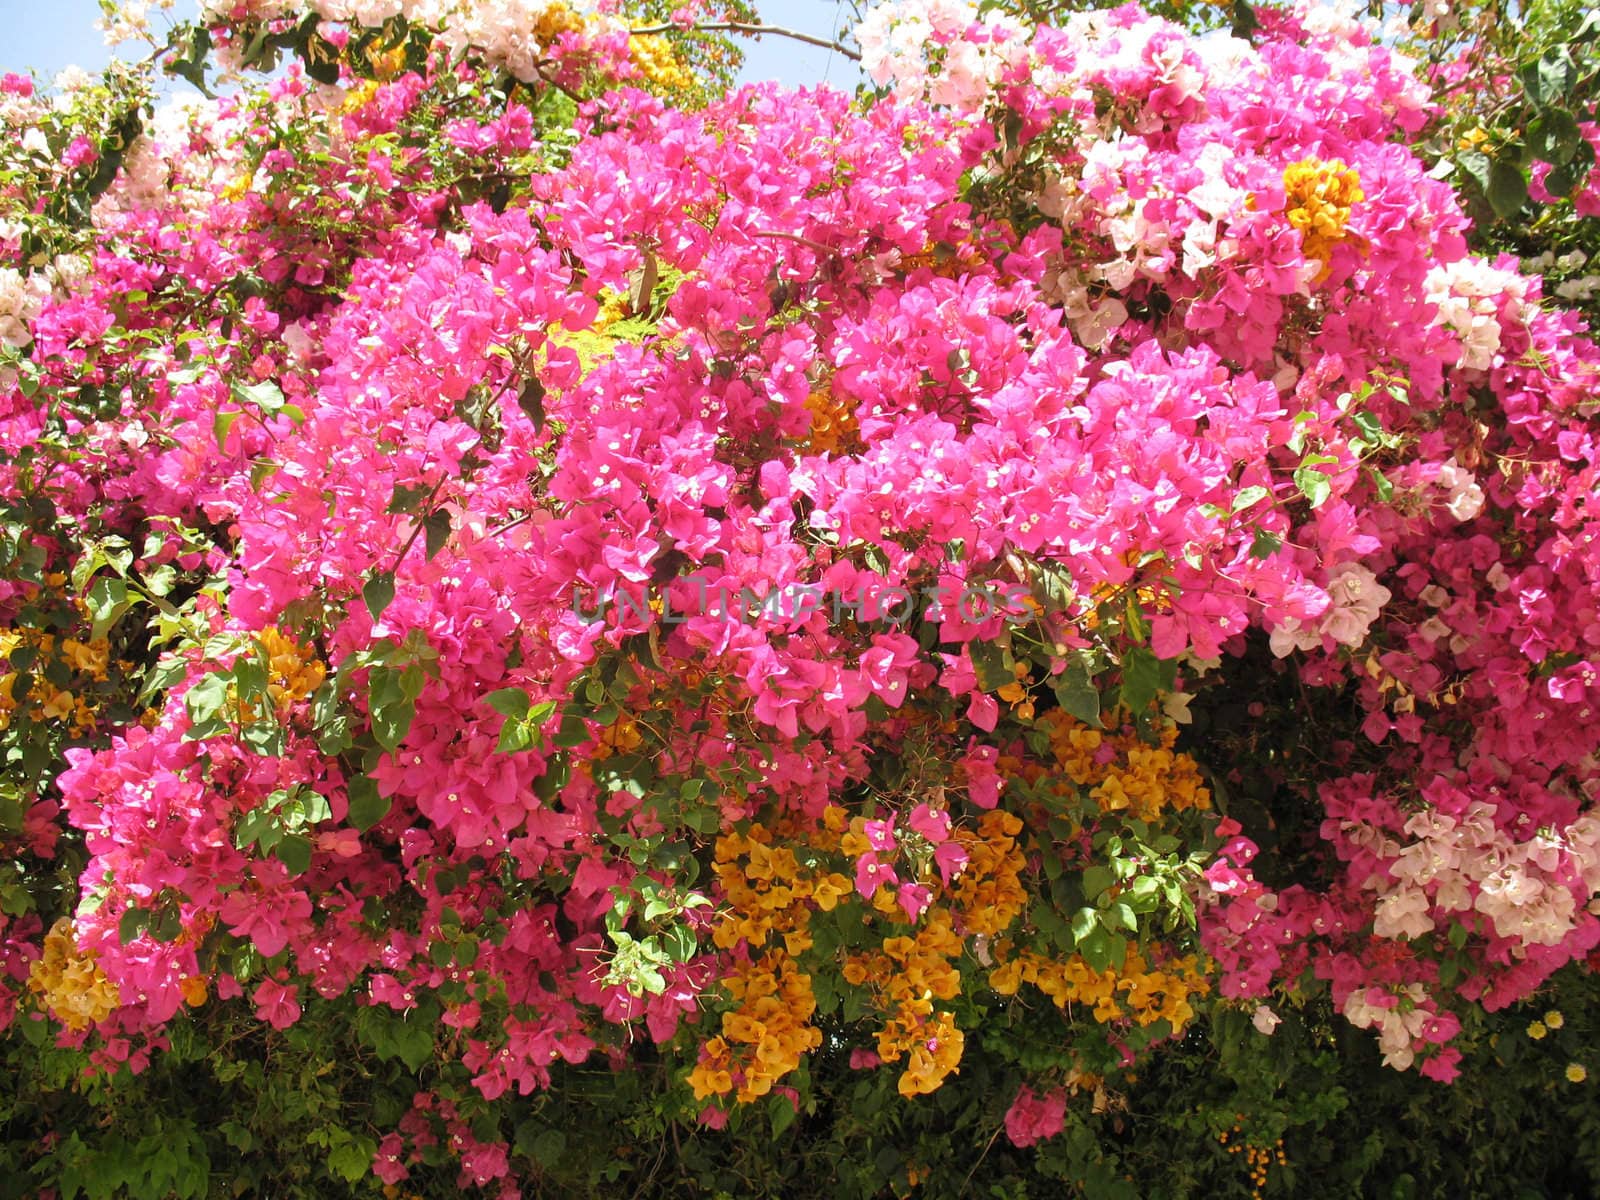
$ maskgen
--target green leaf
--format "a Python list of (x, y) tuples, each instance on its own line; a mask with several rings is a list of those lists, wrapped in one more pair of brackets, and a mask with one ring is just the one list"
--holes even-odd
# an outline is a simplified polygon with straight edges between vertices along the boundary
[(1138, 926), (1136, 914), (1130, 905), (1120, 900), (1111, 905), (1107, 911), (1107, 926), (1113, 921), (1129, 932), (1137, 931)]
[(392, 800), (379, 792), (377, 782), (367, 774), (359, 774), (345, 783), (343, 787), (350, 799), (349, 822), (363, 834), (388, 816)]
[(774, 1095), (769, 1098), (768, 1107), (772, 1128), (772, 1134), (775, 1138), (782, 1135), (793, 1123), (797, 1115), (797, 1108), (786, 1096)]
[(451, 521), (449, 513), (442, 509), (435, 509), (424, 518), (425, 551), (427, 559), (431, 561), (444, 546), (451, 532)]
[(145, 573), (144, 582), (145, 590), (154, 596), (163, 597), (169, 595), (176, 583), (177, 575), (175, 568), (168, 564), (162, 564), (152, 568)]
[(1549, 172), (1544, 181), (1544, 185), (1551, 196), (1559, 200), (1568, 196), (1587, 172), (1587, 167), (1581, 172), (1573, 168), (1572, 164), (1568, 163), (1554, 168)]
[(1002, 646), (993, 642), (974, 641), (968, 643), (968, 654), (972, 661), (977, 682), (982, 691), (991, 692), (1016, 681), (1009, 653)]
[(1091, 968), (1097, 971), (1105, 971), (1110, 967), (1119, 947), (1125, 949), (1125, 943), (1109, 934), (1107, 930), (1097, 923), (1086, 937), (1078, 940), (1076, 951), (1081, 955)]
[(1073, 915), (1071, 921), (1071, 931), (1075, 943), (1080, 945), (1092, 936), (1099, 928), (1096, 910), (1091, 907), (1084, 907), (1077, 910)]
[(164, 905), (155, 915), (149, 926), (149, 930), (153, 939), (160, 943), (169, 944), (175, 941), (182, 932), (181, 916), (175, 907)]
[(356, 1184), (366, 1177), (371, 1168), (378, 1144), (372, 1139), (364, 1136), (358, 1136), (331, 1148), (327, 1159), (330, 1172), (350, 1184)]
[(219, 451), (226, 452), (226, 445), (229, 432), (233, 425), (242, 414), (242, 410), (233, 409), (229, 410), (218, 410), (213, 419), (213, 429), (215, 442)]
[(1382, 472), (1368, 466), (1367, 472), (1379, 502), (1386, 503), (1392, 498), (1394, 490), (1393, 482)]
[(503, 724), (496, 746), (496, 752), (506, 754), (517, 753), (534, 747), (536, 731), (530, 728), (525, 722), (508, 718)]
[(377, 572), (362, 588), (363, 600), (373, 620), (378, 621), (395, 596), (395, 579), (392, 572)]
[(303, 835), (292, 834), (284, 837), (274, 848), (274, 854), (293, 875), (303, 874), (310, 866), (312, 851), (311, 841)]
[(1062, 709), (1072, 716), (1094, 728), (1099, 728), (1101, 724), (1101, 697), (1087, 666), (1081, 659), (1070, 663), (1065, 670), (1052, 682), (1052, 688)]
[(1542, 106), (1551, 104), (1565, 97), (1576, 78), (1576, 67), (1567, 49), (1559, 46), (1548, 50), (1537, 60), (1526, 64), (1519, 70), (1525, 91), (1535, 104)]
[(1239, 513), (1266, 498), (1270, 495), (1268, 488), (1258, 485), (1245, 488), (1234, 498), (1231, 507), (1231, 513)]
[(284, 397), (278, 386), (270, 381), (262, 381), (251, 384), (242, 384), (236, 381), (230, 384), (230, 391), (235, 401), (243, 405), (249, 405), (269, 414), (278, 412), (284, 405)]
[(1544, 161), (1557, 166), (1571, 161), (1583, 140), (1578, 124), (1571, 113), (1556, 107), (1543, 113), (1529, 126), (1528, 141), (1536, 156)]
[(404, 738), (415, 716), (415, 691), (408, 694), (411, 674), (414, 669), (420, 674), (420, 668), (408, 668), (403, 672), (392, 667), (376, 666), (370, 671), (368, 685), (371, 720), (374, 737), (384, 749), (393, 751)]
[(693, 957), (697, 949), (697, 941), (692, 931), (685, 925), (675, 925), (666, 932), (663, 939), (668, 953), (675, 962), (686, 962)]
[(1509, 158), (1496, 158), (1490, 166), (1487, 195), (1491, 207), (1500, 219), (1509, 219), (1517, 214), (1528, 201), (1528, 183), (1522, 168)]
[(411, 513), (415, 511), (419, 503), (431, 490), (427, 484), (417, 485), (395, 485), (391, 500), (386, 509), (387, 513)]
[(1258, 559), (1265, 559), (1269, 557), (1281, 548), (1282, 540), (1278, 535), (1267, 530), (1257, 528), (1255, 533), (1250, 552), (1252, 556)]
[(536, 434), (542, 432), (545, 422), (545, 404), (546, 388), (535, 374), (527, 379), (518, 396), (518, 406), (529, 419)]
[(229, 680), (227, 674), (214, 672), (202, 677), (184, 695), (185, 706), (191, 721), (197, 724), (217, 718), (221, 715), (228, 702)]
[(146, 926), (149, 920), (150, 914), (144, 910), (136, 907), (130, 907), (123, 914), (119, 922), (118, 930), (120, 942), (125, 945), (136, 939)]
[(521, 721), (529, 715), (531, 702), (528, 693), (522, 688), (510, 687), (494, 691), (485, 698), (490, 707), (496, 712), (506, 717)]
[(1313, 466), (1301, 466), (1296, 469), (1293, 476), (1296, 486), (1314, 509), (1318, 507), (1332, 495), (1332, 480), (1327, 474)]
[(92, 620), (92, 637), (96, 639), (102, 638), (130, 606), (127, 584), (123, 580), (105, 576), (97, 578), (89, 590), (86, 600)]
[(1124, 655), (1122, 663), (1122, 701), (1132, 714), (1139, 714), (1154, 700), (1160, 689), (1162, 676), (1161, 661), (1153, 652), (1143, 647), (1132, 647)]
[(255, 808), (243, 815), (236, 823), (234, 829), (234, 843), (237, 848), (244, 849), (254, 844), (275, 825), (273, 814), (267, 808)]
[(1477, 184), (1479, 190), (1485, 194), (1489, 191), (1490, 161), (1487, 156), (1478, 151), (1464, 151), (1456, 156), (1456, 164), (1462, 171), (1466, 175)]
[(306, 74), (316, 82), (325, 85), (336, 85), (340, 78), (339, 53), (337, 48), (321, 37), (312, 37), (301, 49), (300, 56), (305, 67)]
[(1082, 887), (1085, 899), (1093, 902), (1115, 882), (1115, 876), (1110, 868), (1096, 863), (1084, 869), (1081, 877)]

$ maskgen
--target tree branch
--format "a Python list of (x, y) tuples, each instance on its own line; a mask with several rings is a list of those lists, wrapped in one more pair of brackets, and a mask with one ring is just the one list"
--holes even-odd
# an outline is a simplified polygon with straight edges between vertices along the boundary
[(668, 24), (633, 29), (629, 31), (631, 36), (646, 36), (677, 32), (729, 32), (757, 36), (769, 34), (788, 38), (821, 48), (837, 52), (854, 61), (860, 62), (861, 55), (839, 43), (806, 33), (781, 27), (756, 23), (736, 22), (717, 22), (713, 23), (700, 23), (687, 26)]

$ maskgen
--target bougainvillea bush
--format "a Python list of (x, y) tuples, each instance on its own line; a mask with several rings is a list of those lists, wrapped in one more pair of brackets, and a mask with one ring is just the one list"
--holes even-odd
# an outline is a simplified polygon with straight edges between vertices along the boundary
[[(0, 492), (0, 746), (0, 1016), (7, 1075), (4, 1195), (1040, 1195), (1308, 1194), (1452, 1194), (1490, 1185), (1577, 1196), (1596, 1180), (1593, 1003), (1600, 932), (1599, 350), (1515, 257), (1474, 254), (1463, 205), (1420, 147), (1441, 119), (1428, 86), (1384, 31), (1328, 8), (1253, 9), (1243, 37), (1194, 32), (1131, 6), (1044, 22), (946, 0), (874, 7), (853, 34), (869, 84), (859, 94), (726, 84), (740, 11), (583, 8), (510, 0), (210, 0), (141, 67), (48, 88), (17, 74), (0, 84)], [(154, 64), (205, 89), (153, 103)]]

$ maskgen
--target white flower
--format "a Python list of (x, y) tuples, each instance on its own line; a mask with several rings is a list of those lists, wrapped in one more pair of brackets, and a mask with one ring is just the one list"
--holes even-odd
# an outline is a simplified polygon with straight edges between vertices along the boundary
[(1448, 492), (1446, 508), (1457, 521), (1467, 521), (1478, 515), (1484, 504), (1484, 494), (1471, 472), (1459, 466), (1453, 457), (1442, 466), (1438, 481)]

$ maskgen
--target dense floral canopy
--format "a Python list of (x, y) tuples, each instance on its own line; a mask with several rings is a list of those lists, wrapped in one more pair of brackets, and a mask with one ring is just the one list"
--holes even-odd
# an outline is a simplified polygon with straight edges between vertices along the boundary
[[(52, 95), (14, 74), (1, 88), (0, 252), (2, 728), (0, 1026), (108, 1072), (149, 1070), (227, 1012), (242, 1031), (344, 1028), (429, 1081), (371, 1134), (329, 1147), (390, 1185), (437, 1166), (509, 1199), (556, 1153), (496, 1125), (496, 1106), (650, 1069), (663, 1120), (738, 1132), (758, 1110), (778, 1133), (828, 1101), (873, 1112), (950, 1090), (992, 1107), (1013, 1147), (1042, 1146), (1208, 1028), (1249, 1041), (1321, 1002), (1375, 1039), (1385, 1065), (1450, 1082), (1485, 1021), (1600, 946), (1600, 549), (1595, 503), (1600, 350), (1515, 257), (1473, 254), (1461, 201), (1416, 147), (1439, 114), (1414, 64), (1374, 27), (1328, 9), (1258, 10), (1252, 40), (1193, 32), (1130, 6), (1041, 24), (951, 0), (874, 7), (854, 35), (875, 94), (711, 87), (727, 52), (684, 12), (660, 35), (638, 13), (511, 0), (213, 0), (169, 59), (204, 83), (207, 57), (270, 77), (144, 113), (135, 74)], [(1251, 1147), (1258, 1187), (1285, 1159)]]

